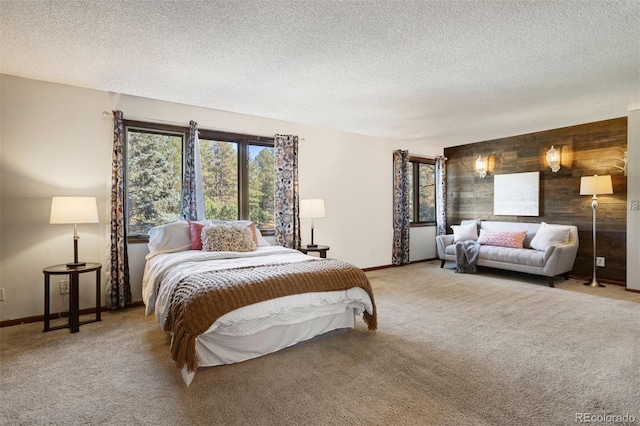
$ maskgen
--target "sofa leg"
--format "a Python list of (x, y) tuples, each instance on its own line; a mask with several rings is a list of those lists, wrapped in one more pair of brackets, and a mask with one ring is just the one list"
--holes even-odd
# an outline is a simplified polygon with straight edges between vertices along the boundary
[(553, 277), (547, 277), (548, 285), (550, 287), (554, 287), (554, 284)]
[(442, 260), (441, 263), (440, 268), (443, 268), (446, 262), (446, 260)]
[(569, 272), (568, 272), (564, 274), (564, 278), (565, 280), (569, 280)]

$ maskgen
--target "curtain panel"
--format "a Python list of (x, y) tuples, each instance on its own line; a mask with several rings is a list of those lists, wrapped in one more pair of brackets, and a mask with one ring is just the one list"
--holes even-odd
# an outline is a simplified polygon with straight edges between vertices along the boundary
[(301, 240), (299, 210), (298, 163), (298, 136), (286, 135), (275, 135), (274, 145), (275, 165), (275, 236), (276, 244), (289, 248), (299, 248)]
[(436, 224), (437, 226), (436, 235), (446, 235), (446, 210), (447, 204), (446, 171), (446, 162), (447, 158), (443, 156), (438, 156), (435, 160), (436, 207)]
[(398, 150), (393, 152), (393, 234), (392, 265), (401, 265), (409, 263), (410, 222), (409, 209), (409, 183), (407, 174), (408, 156), (408, 151)]
[(128, 264), (126, 223), (125, 216), (126, 212), (125, 185), (125, 161), (123, 149), (124, 137), (123, 112), (119, 111), (113, 111), (114, 119), (114, 133), (112, 159), (111, 217), (110, 229), (111, 237), (110, 262), (110, 277), (107, 288), (107, 305), (109, 309), (116, 309), (123, 308), (132, 302)]
[(205, 216), (204, 211), (204, 193), (203, 188), (197, 122), (192, 120), (189, 124), (189, 134), (185, 150), (185, 156), (183, 180), (181, 214), (182, 219), (190, 221), (195, 220), (204, 220)]

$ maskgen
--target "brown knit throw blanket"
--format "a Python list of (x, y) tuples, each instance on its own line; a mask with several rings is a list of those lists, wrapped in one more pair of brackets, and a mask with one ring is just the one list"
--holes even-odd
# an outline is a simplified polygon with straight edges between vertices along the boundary
[(347, 263), (331, 259), (317, 259), (306, 261), (246, 267), (197, 273), (183, 279), (173, 291), (164, 329), (173, 333), (172, 358), (180, 369), (186, 364), (190, 373), (196, 371), (198, 364), (195, 346), (197, 336), (207, 331), (218, 318), (238, 308), (259, 302), (280, 297), (303, 293), (347, 290), (354, 287), (360, 287), (368, 293), (373, 305), (373, 314), (363, 312), (363, 319), (369, 330), (375, 330), (377, 326), (376, 308), (372, 289), (368, 280), (363, 271)]

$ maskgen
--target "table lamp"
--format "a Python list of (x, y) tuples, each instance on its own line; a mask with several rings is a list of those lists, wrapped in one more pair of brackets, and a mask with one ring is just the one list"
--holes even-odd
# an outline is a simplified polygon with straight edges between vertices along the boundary
[(300, 201), (300, 218), (311, 219), (311, 244), (308, 244), (307, 247), (312, 248), (318, 247), (314, 242), (314, 228), (313, 219), (325, 217), (325, 206), (324, 199), (304, 199)]
[(50, 216), (50, 224), (74, 224), (74, 261), (66, 264), (69, 269), (86, 265), (86, 262), (78, 262), (78, 243), (77, 224), (92, 223), (98, 223), (98, 217), (96, 197), (53, 197), (52, 200)]

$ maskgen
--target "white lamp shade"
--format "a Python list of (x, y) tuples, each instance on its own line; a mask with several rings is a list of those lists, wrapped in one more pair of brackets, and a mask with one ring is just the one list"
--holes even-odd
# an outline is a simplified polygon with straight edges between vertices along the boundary
[(587, 176), (581, 177), (580, 195), (588, 195), (609, 194), (613, 194), (613, 191), (611, 177), (610, 175), (606, 175), (602, 176), (595, 175), (593, 176)]
[(300, 217), (303, 218), (313, 219), (318, 218), (324, 218), (326, 213), (325, 212), (325, 206), (324, 199), (304, 199), (300, 201)]
[(98, 217), (96, 197), (53, 197), (52, 200), (50, 216), (50, 224), (67, 224), (90, 223), (99, 223)]

